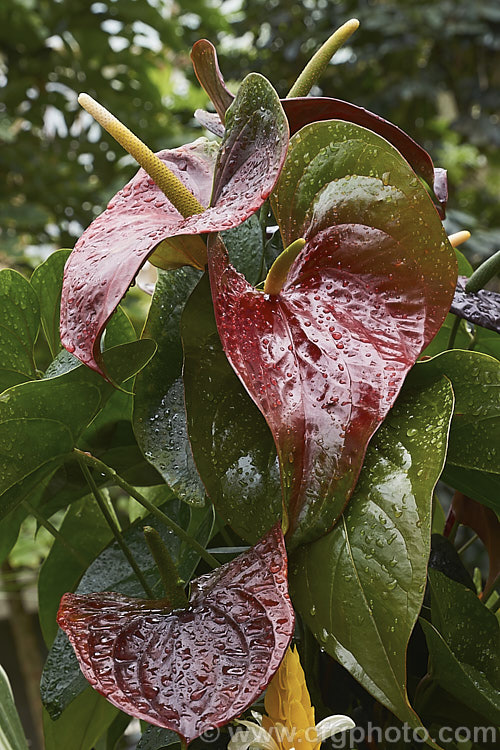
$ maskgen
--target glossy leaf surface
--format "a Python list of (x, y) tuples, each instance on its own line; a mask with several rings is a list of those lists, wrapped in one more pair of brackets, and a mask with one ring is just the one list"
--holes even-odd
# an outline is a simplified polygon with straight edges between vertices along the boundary
[(432, 625), (425, 620), (421, 620), (432, 662), (432, 676), (452, 695), (479, 713), (489, 722), (496, 724), (500, 723), (500, 703), (499, 699), (500, 681), (500, 625), (495, 615), (484, 606), (473, 592), (438, 572), (431, 570), (429, 574), (432, 600)]
[(500, 362), (488, 355), (472, 351), (450, 350), (441, 354), (430, 360), (419, 364), (419, 368), (446, 375), (452, 383), (456, 401), (454, 415), (451, 426), (447, 463), (476, 471), (481, 470), (492, 473), (500, 474)]
[(369, 439), (393, 403), (408, 371), (438, 329), (448, 309), (455, 287), (456, 261), (434, 207), (422, 185), (397, 151), (372, 132), (338, 121), (311, 124), (292, 139), (286, 163), (272, 199), (285, 247), (301, 236), (308, 242), (291, 268), (279, 295), (269, 295), (248, 285), (230, 264), (221, 240), (209, 239), (209, 268), (218, 330), (226, 355), (268, 423), (278, 448), (285, 504), (289, 510), (293, 543), (309, 542), (327, 531), (341, 514), (356, 480)]
[(40, 306), (41, 320), (43, 331), (53, 358), (57, 355), (61, 347), (60, 336), (60, 313), (61, 291), (64, 267), (71, 252), (70, 250), (62, 249), (53, 253), (33, 271), (30, 282), (37, 295)]
[(264, 418), (248, 395), (225, 356), (216, 327), (208, 278), (203, 277), (187, 303), (182, 319), (182, 335), (184, 350), (184, 368), (183, 373), (188, 432), (194, 459), (207, 493), (219, 512), (235, 531), (247, 541), (253, 544), (279, 517), (282, 509), (279, 470), (274, 441)]
[[(51, 717), (56, 720), (67, 707), (88, 685), (82, 674), (73, 650), (65, 634), (59, 631), (47, 658), (42, 677), (41, 686), (42, 700)], [(158, 572), (144, 538), (143, 525), (151, 526), (159, 532), (179, 570), (180, 576), (186, 581), (190, 579), (199, 560), (198, 555), (181, 543), (178, 538), (154, 517), (148, 515), (124, 532), (124, 539), (153, 591), (160, 599), (163, 590)], [(120, 547), (114, 542), (94, 560), (80, 581), (75, 593), (82, 595), (101, 591), (112, 590), (130, 597), (140, 597), (145, 594)], [(211, 507), (204, 509), (194, 509), (172, 497), (164, 484), (156, 488), (143, 488), (143, 493), (204, 546), (209, 542), (213, 526), (213, 511)]]
[(465, 293), (465, 286), (468, 279), (464, 276), (459, 277), (456, 290), (450, 310), (456, 315), (474, 324), (500, 333), (500, 295), (499, 293), (483, 289), (473, 293)]
[[(328, 97), (298, 97), (281, 99), (281, 102), (288, 120), (291, 134), (295, 133), (305, 126), (313, 122), (334, 119), (342, 120), (365, 127), (384, 138), (397, 148), (419, 176), (423, 178), (433, 190), (443, 214), (448, 196), (446, 170), (436, 169), (429, 154), (407, 134), (394, 124), (363, 108), (345, 101)], [(231, 104), (233, 96), (226, 87), (219, 68), (215, 46), (205, 38), (195, 43), (191, 55), (194, 69), (199, 81), (214, 105), (219, 117), (219, 122), (208, 113), (197, 111), (197, 117), (203, 126), (220, 136), (224, 121), (226, 108)]]
[[(102, 373), (99, 339), (106, 322), (144, 263), (161, 242), (171, 237), (221, 231), (239, 225), (259, 208), (272, 190), (284, 160), (288, 141), (288, 128), (278, 97), (270, 85), (261, 75), (250, 74), (242, 84), (228, 116), (226, 133), (218, 153), (214, 176), (215, 145), (211, 142), (199, 141), (159, 155), (204, 206), (211, 205), (205, 212), (186, 218), (182, 217), (142, 169), (111, 201), (106, 211), (92, 223), (78, 242), (66, 266), (61, 307), (61, 336), (64, 346), (90, 367)], [(194, 264), (198, 268), (203, 267), (206, 258), (198, 258)], [(178, 265), (186, 264), (186, 258), (181, 258)]]
[(190, 602), (188, 609), (170, 611), (159, 601), (132, 600), (117, 594), (91, 594), (85, 597), (67, 594), (62, 600), (57, 622), (67, 632), (79, 658), (82, 670), (91, 684), (119, 708), (150, 723), (175, 731), (189, 742), (209, 729), (226, 723), (249, 707), (265, 688), (279, 665), (293, 633), (294, 617), (287, 590), (286, 556), (281, 528), (277, 525), (254, 547), (228, 564), (192, 582)]
[(0, 392), (14, 385), (36, 378), (36, 367), (34, 359), (34, 346), (40, 323), (40, 311), (37, 297), (29, 283), (19, 272), (9, 269), (3, 269), (0, 274)]
[(444, 463), (448, 430), (453, 404), (452, 388), (444, 377), (421, 386), (411, 375), (398, 400), (370, 444), (356, 488), (346, 511), (333, 530), (323, 538), (297, 551), (290, 562), (290, 586), (294, 604), (322, 647), (336, 659), (376, 698), (400, 719), (414, 725), (419, 721), (410, 707), (406, 693), (406, 647), (421, 607), (425, 588), (427, 563), (429, 555), (432, 493)]

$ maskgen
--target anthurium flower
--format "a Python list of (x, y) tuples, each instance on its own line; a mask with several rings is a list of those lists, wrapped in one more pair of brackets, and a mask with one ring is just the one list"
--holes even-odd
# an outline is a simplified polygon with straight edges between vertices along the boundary
[[(104, 327), (146, 260), (155, 254), (153, 261), (165, 269), (187, 264), (203, 269), (206, 259), (206, 247), (198, 235), (225, 230), (241, 224), (263, 204), (274, 186), (284, 161), (288, 143), (288, 125), (277, 95), (269, 83), (260, 75), (250, 74), (243, 82), (226, 118), (227, 127), (220, 149), (204, 140), (155, 155), (139, 142), (137, 157), (149, 170), (142, 169), (110, 202), (106, 210), (87, 229), (77, 243), (66, 265), (61, 300), (61, 340), (67, 349), (94, 370), (104, 375), (99, 343)], [(109, 113), (90, 101), (91, 108), (102, 115), (100, 121), (112, 132), (118, 132), (122, 145), (128, 147), (135, 137)], [(168, 198), (158, 184), (164, 175), (178, 186)], [(176, 190), (183, 194), (184, 201), (175, 200)], [(83, 96), (83, 104), (89, 104), (90, 97)]]
[(350, 718), (344, 715), (329, 716), (315, 725), (315, 713), (310, 700), (304, 673), (297, 650), (289, 647), (281, 664), (266, 692), (264, 704), (267, 714), (261, 717), (254, 713), (257, 722), (242, 720), (237, 722), (246, 729), (235, 732), (228, 746), (228, 750), (247, 750), (247, 748), (269, 750), (319, 750), (321, 742), (341, 732), (354, 728), (355, 724)]

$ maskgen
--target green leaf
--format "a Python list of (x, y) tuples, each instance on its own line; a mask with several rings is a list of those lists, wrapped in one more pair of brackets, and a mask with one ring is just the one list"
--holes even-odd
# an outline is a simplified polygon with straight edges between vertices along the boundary
[(55, 357), (61, 348), (59, 329), (61, 292), (64, 268), (66, 262), (71, 252), (69, 249), (63, 249), (53, 253), (40, 265), (34, 270), (30, 280), (31, 285), (35, 291), (40, 305), (40, 309), (42, 328), (52, 356)]
[(194, 505), (202, 505), (204, 501), (204, 488), (198, 477), (191, 453), (187, 435), (182, 378), (182, 347), (179, 328), (180, 318), (187, 300), (199, 278), (200, 273), (192, 268), (184, 268), (176, 270), (158, 273), (158, 279), (149, 314), (143, 334), (157, 341), (157, 353), (149, 365), (137, 378), (134, 406), (134, 428), (138, 443), (145, 455), (178, 497)]
[[(99, 408), (114, 391), (113, 387), (90, 369), (82, 365), (66, 351), (62, 351), (52, 364), (50, 375), (43, 380), (21, 384), (6, 391), (0, 396), (0, 494), (4, 493), (38, 469), (50, 462), (61, 462), (70, 455), (84, 429), (93, 419)], [(108, 349), (103, 356), (109, 371), (117, 382), (125, 382), (151, 358), (155, 344), (147, 339)], [(0, 519), (21, 502), (22, 496), (14, 490), (0, 501)]]
[(253, 543), (272, 526), (281, 513), (281, 494), (279, 468), (274, 441), (263, 416), (250, 398), (228, 362), (221, 345), (215, 322), (208, 278), (204, 276), (200, 281), (187, 303), (182, 320), (182, 332), (184, 351), (184, 385), (189, 437), (195, 462), (208, 494), (225, 520), (249, 543)]
[[(70, 643), (63, 632), (59, 631), (48, 655), (41, 681), (42, 700), (52, 719), (56, 719), (74, 699), (88, 684), (82, 674)], [(154, 593), (160, 598), (163, 592), (161, 580), (144, 538), (142, 530), (145, 525), (151, 526), (159, 532), (179, 570), (180, 578), (189, 581), (200, 559), (197, 554), (183, 543), (154, 517), (148, 515), (124, 533), (125, 540)], [(81, 594), (108, 590), (139, 598), (145, 595), (119, 546), (114, 542), (102, 552), (90, 566), (79, 583), (76, 592)], [(169, 490), (164, 484), (156, 488), (142, 489), (151, 502), (163, 501), (162, 510), (184, 528), (205, 547), (212, 534), (214, 516), (212, 507), (200, 508), (190, 507), (176, 498), (172, 498)], [(170, 498), (165, 502), (165, 495)]]
[(92, 496), (88, 496), (70, 506), (59, 531), (63, 538), (67, 540), (72, 549), (68, 549), (60, 539), (55, 539), (52, 547), (40, 570), (38, 581), (39, 619), (43, 636), (48, 646), (53, 642), (58, 630), (56, 619), (60, 598), (65, 592), (74, 590), (83, 573), (90, 564), (111, 539), (112, 534), (100, 510)]
[(221, 235), (229, 255), (231, 263), (245, 276), (250, 283), (254, 285), (261, 281), (264, 268), (264, 238), (258, 215), (254, 214), (247, 219), (244, 223), (232, 229), (224, 231)]
[(469, 351), (449, 350), (428, 361), (419, 364), (417, 370), (423, 368), (435, 374), (444, 374), (451, 380), (455, 397), (455, 408), (450, 433), (447, 463), (464, 468), (500, 474), (500, 362), (484, 353)]
[(7, 675), (0, 664), (0, 747), (4, 750), (28, 750), (28, 746), (24, 734), (18, 713), (14, 701), (12, 692)]
[(293, 602), (323, 648), (340, 662), (373, 696), (402, 720), (415, 727), (419, 721), (409, 704), (406, 692), (406, 647), (421, 607), (425, 587), (427, 562), (429, 557), (432, 492), (444, 464), (448, 428), (453, 406), (453, 396), (450, 384), (445, 378), (423, 382), (411, 374), (392, 410), (370, 443), (357, 485), (346, 511), (336, 526), (328, 535), (298, 551), (291, 561), (291, 589)]
[(137, 746), (137, 750), (162, 750), (162, 749), (179, 743), (179, 737), (175, 732), (158, 727), (153, 726), (149, 726), (144, 732)]
[(483, 471), (464, 468), (450, 464), (446, 464), (441, 479), (455, 489), (495, 511), (500, 518), (500, 478), (497, 474), (493, 474)]
[(496, 618), (472, 591), (435, 570), (429, 570), (429, 579), (431, 590), (431, 601), (432, 625), (425, 620), (421, 620), (431, 658), (431, 676), (447, 691), (479, 713), (488, 721), (496, 724), (500, 723), (500, 624)]
[(71, 748), (71, 750), (91, 750), (119, 713), (117, 709), (92, 688), (88, 687), (75, 700), (55, 722), (51, 719), (47, 711), (43, 711), (43, 724), (46, 750), (61, 750), (61, 748)]
[(37, 337), (40, 321), (40, 312), (37, 296), (26, 279), (19, 272), (9, 269), (0, 270), (0, 392), (14, 385), (37, 378), (36, 367), (34, 359), (34, 345)]

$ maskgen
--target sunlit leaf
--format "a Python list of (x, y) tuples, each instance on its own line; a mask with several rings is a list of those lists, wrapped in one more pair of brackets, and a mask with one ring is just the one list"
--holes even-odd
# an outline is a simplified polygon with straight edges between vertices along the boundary
[(455, 287), (456, 261), (434, 207), (420, 182), (399, 153), (384, 140), (367, 130), (343, 122), (335, 121), (311, 124), (294, 137), (272, 201), (285, 246), (302, 236), (308, 242), (290, 269), (282, 291), (272, 296), (251, 287), (231, 265), (220, 238), (209, 239), (209, 266), (217, 324), (225, 354), (269, 424), (278, 449), (285, 502), (290, 518), (289, 536), (293, 544), (314, 540), (331, 527), (345, 506), (357, 478), (368, 441), (393, 404), (409, 369), (439, 328), (447, 312)]
[(190, 603), (188, 609), (169, 611), (164, 602), (132, 599), (116, 594), (64, 595), (57, 620), (67, 633), (77, 653), (82, 670), (90, 683), (119, 708), (150, 723), (175, 731), (189, 743), (209, 728), (223, 725), (246, 710), (266, 687), (279, 665), (293, 633), (294, 616), (287, 590), (286, 556), (281, 528), (277, 524), (256, 546), (216, 571), (192, 581)]

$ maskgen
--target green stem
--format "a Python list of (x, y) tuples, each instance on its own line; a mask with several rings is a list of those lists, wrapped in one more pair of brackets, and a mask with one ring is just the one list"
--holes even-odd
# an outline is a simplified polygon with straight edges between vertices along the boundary
[(462, 319), (456, 316), (450, 333), (448, 344), (448, 349), (453, 349), (454, 347), (456, 337), (461, 320)]
[(459, 555), (462, 555), (478, 538), (478, 534), (474, 533), (457, 551)]
[(482, 263), (474, 272), (466, 284), (465, 289), (465, 293), (470, 293), (477, 292), (482, 289), (492, 278), (500, 272), (500, 250)]
[(213, 569), (218, 568), (220, 564), (197, 540), (193, 538), (179, 525), (160, 510), (117, 473), (114, 469), (108, 466), (98, 459), (89, 453), (74, 449), (74, 452), (78, 459), (91, 466), (106, 476), (116, 485), (120, 487), (136, 500), (153, 515), (160, 521), (173, 531), (178, 537), (199, 554), (202, 559)]
[(482, 595), (482, 602), (486, 602), (491, 595), (498, 587), (500, 583), (500, 573), (484, 588)]
[(303, 248), (306, 243), (306, 239), (300, 238), (289, 245), (276, 259), (269, 270), (264, 285), (264, 293), (271, 295), (278, 295), (283, 287), (291, 266)]
[(45, 518), (28, 500), (23, 500), (22, 505), (38, 522), (42, 526), (52, 535), (54, 539), (59, 541), (77, 560), (82, 565), (86, 568), (88, 563), (86, 559), (82, 557), (78, 551), (69, 543), (59, 530), (54, 527), (52, 523)]
[(204, 212), (205, 208), (201, 205), (195, 197), (161, 159), (148, 148), (143, 142), (104, 107), (87, 94), (79, 94), (78, 103), (105, 129), (146, 171), (176, 209), (184, 218)]
[(117, 543), (125, 556), (137, 578), (141, 584), (146, 594), (149, 598), (153, 599), (154, 595), (145, 578), (126, 543), (118, 526), (115, 522), (107, 506), (106, 501), (98, 487), (85, 461), (78, 457), (79, 463), (83, 474), (92, 492), (107, 523), (110, 528)]
[(180, 577), (178, 570), (167, 548), (156, 529), (150, 526), (145, 526), (143, 530), (147, 544), (154, 559), (162, 581), (166, 595), (170, 605), (174, 609), (183, 609), (187, 607), (189, 603), (184, 589), (185, 583)]
[(356, 19), (351, 19), (336, 30), (314, 55), (299, 76), (287, 95), (287, 98), (307, 96), (312, 88), (318, 81), (335, 53), (351, 36), (356, 31), (359, 26), (359, 21)]

